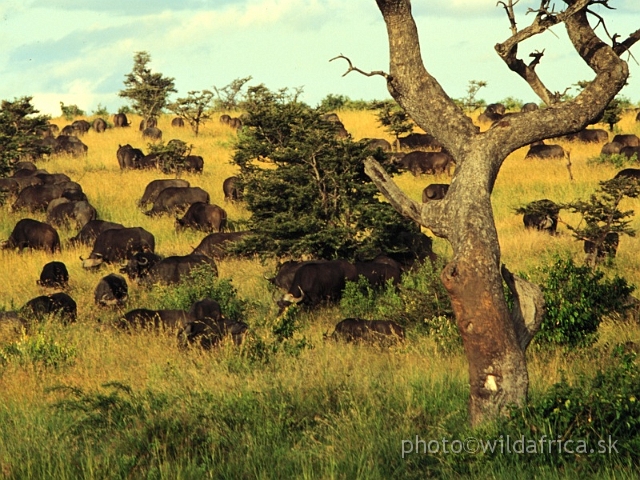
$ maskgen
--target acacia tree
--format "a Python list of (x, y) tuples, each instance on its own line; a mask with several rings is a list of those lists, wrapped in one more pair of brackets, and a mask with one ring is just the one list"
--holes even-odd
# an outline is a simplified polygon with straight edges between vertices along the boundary
[(214, 93), (208, 90), (200, 91), (189, 91), (187, 97), (183, 98), (179, 98), (174, 102), (168, 105), (168, 109), (188, 122), (194, 132), (195, 136), (198, 136), (200, 125), (205, 123), (205, 121), (211, 118), (212, 112), (206, 110), (210, 107)]
[[(480, 132), (424, 66), (410, 0), (375, 0), (386, 24), (390, 49), (390, 72), (363, 72), (349, 64), (349, 71), (383, 75), (392, 96), (411, 116), (418, 126), (436, 137), (456, 159), (456, 169), (447, 196), (438, 202), (418, 203), (398, 188), (386, 171), (371, 157), (365, 161), (365, 170), (384, 195), (397, 210), (449, 241), (453, 250), (453, 257), (440, 274), (450, 296), (469, 365), (470, 387), (469, 414), (473, 425), (506, 412), (509, 404), (524, 405), (529, 383), (524, 351), (541, 324), (544, 304), (540, 288), (511, 274), (501, 263), (500, 250), (490, 197), (499, 171), (506, 157), (516, 149), (536, 141), (579, 131), (599, 115), (624, 85), (629, 74), (627, 63), (620, 58), (640, 37), (640, 29), (621, 42), (613, 41), (611, 46), (601, 40), (590, 25), (587, 16), (591, 5), (598, 4), (607, 6), (608, 0), (564, 0), (565, 9), (554, 12), (549, 0), (541, 0), (530, 25), (519, 30), (514, 9), (519, 0), (507, 0), (499, 2), (506, 12), (511, 28), (511, 36), (494, 47), (508, 68), (523, 78), (548, 107), (536, 111), (514, 114), (497, 123), (485, 132)], [(558, 24), (564, 24), (569, 38), (577, 53), (593, 71), (595, 76), (576, 98), (562, 102), (562, 94), (550, 91), (535, 70), (543, 55), (536, 53), (529, 65), (518, 57), (518, 44)], [(508, 308), (503, 289), (503, 277), (515, 298), (513, 310)]]
[(154, 73), (146, 66), (151, 60), (150, 54), (144, 51), (134, 53), (134, 65), (131, 73), (127, 74), (124, 81), (125, 89), (120, 91), (118, 95), (122, 97), (129, 98), (132, 102), (133, 111), (141, 115), (145, 125), (152, 118), (157, 118), (160, 114), (162, 110), (167, 104), (169, 94), (177, 92), (174, 86), (174, 78), (170, 77), (165, 77), (160, 73)]

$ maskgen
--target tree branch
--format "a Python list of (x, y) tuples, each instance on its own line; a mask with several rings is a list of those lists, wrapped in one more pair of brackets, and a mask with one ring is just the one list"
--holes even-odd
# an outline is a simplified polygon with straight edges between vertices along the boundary
[(511, 70), (521, 76), (546, 105), (558, 103), (562, 96), (557, 92), (553, 93), (544, 84), (535, 71), (535, 67), (539, 62), (539, 58), (527, 66), (521, 59), (517, 58), (517, 52), (518, 44), (527, 39), (544, 32), (553, 26), (564, 21), (576, 12), (590, 4), (593, 0), (577, 0), (562, 12), (558, 13), (548, 10), (549, 0), (541, 0), (540, 8), (536, 10), (529, 9), (527, 13), (537, 13), (531, 25), (519, 31), (514, 32), (515, 18), (513, 12), (513, 1), (509, 0), (509, 4), (505, 6), (511, 26), (512, 36), (502, 43), (496, 44), (495, 50)]
[(348, 70), (342, 75), (343, 77), (350, 73), (351, 71), (355, 71), (361, 74), (369, 77), (377, 75), (384, 77), (388, 81), (390, 81), (390, 76), (386, 72), (382, 71), (378, 71), (366, 72), (356, 67), (354, 67), (350, 59), (341, 54), (329, 60), (331, 62), (337, 59), (344, 59), (348, 62), (349, 66)]
[(521, 278), (511, 273), (503, 263), (501, 270), (502, 275), (509, 288), (512, 293), (514, 300), (514, 304), (511, 315), (518, 343), (524, 352), (532, 339), (539, 329), (542, 322), (545, 310), (545, 304), (543, 295), (540, 287)]
[(380, 164), (373, 157), (369, 157), (364, 162), (365, 168), (365, 172), (371, 179), (378, 189), (397, 211), (404, 216), (409, 218), (421, 225), (432, 230), (435, 235), (442, 238), (448, 238), (447, 224), (444, 220), (445, 216), (444, 209), (445, 201), (443, 200), (425, 203), (419, 203), (409, 198), (396, 184)]

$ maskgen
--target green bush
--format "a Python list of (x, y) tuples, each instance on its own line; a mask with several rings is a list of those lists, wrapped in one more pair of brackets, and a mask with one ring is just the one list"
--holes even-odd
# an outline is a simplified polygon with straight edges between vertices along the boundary
[(603, 271), (587, 266), (577, 266), (571, 258), (558, 258), (554, 264), (543, 269), (547, 276), (542, 286), (546, 307), (546, 313), (536, 338), (538, 342), (570, 346), (584, 346), (592, 344), (597, 338), (597, 330), (603, 316), (623, 312), (629, 295), (634, 291), (635, 287), (629, 284), (624, 278), (617, 276), (610, 280), (605, 278)]
[(38, 332), (31, 336), (23, 335), (19, 340), (6, 345), (0, 348), (0, 363), (6, 363), (17, 362), (21, 365), (32, 365), (36, 367), (40, 366), (48, 368), (57, 368), (69, 365), (73, 363), (76, 357), (77, 352), (75, 347), (63, 344), (53, 339), (50, 335), (45, 332)]
[[(558, 452), (558, 444), (536, 456), (543, 464), (556, 463), (589, 462), (592, 469), (600, 463), (633, 461), (637, 465), (640, 448), (640, 368), (637, 363), (635, 353), (629, 352), (626, 345), (617, 345), (603, 368), (595, 373), (583, 374), (570, 384), (566, 378), (555, 384), (538, 398), (533, 400), (530, 406), (520, 411), (515, 410), (499, 429), (501, 433), (510, 434), (518, 438), (522, 435), (539, 443), (539, 439), (573, 441), (573, 450), (578, 450), (578, 441), (584, 441), (587, 446), (586, 455), (569, 455), (565, 452)], [(606, 447), (608, 455), (598, 452), (598, 447)], [(614, 447), (608, 452), (611, 443)]]
[(595, 157), (592, 157), (587, 160), (587, 165), (612, 165), (617, 168), (636, 165), (638, 164), (638, 159), (636, 154), (634, 154), (630, 157), (620, 154), (602, 154)]

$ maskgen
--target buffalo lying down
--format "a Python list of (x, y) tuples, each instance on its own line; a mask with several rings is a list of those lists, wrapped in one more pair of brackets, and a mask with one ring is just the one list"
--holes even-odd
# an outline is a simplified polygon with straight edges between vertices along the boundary
[(357, 318), (347, 318), (337, 324), (334, 331), (329, 338), (336, 340), (343, 340), (348, 342), (365, 341), (379, 341), (384, 340), (393, 342), (405, 339), (405, 332), (403, 327), (392, 321), (386, 320), (365, 320)]

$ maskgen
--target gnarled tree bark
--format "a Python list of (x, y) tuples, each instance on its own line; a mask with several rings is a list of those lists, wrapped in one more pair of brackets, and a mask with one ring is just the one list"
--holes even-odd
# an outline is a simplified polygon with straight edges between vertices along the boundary
[[(549, 107), (530, 112), (514, 114), (481, 133), (426, 69), (422, 60), (416, 25), (412, 16), (410, 0), (376, 0), (387, 27), (390, 50), (390, 71), (385, 76), (390, 94), (410, 115), (417, 125), (437, 138), (456, 158), (456, 170), (447, 194), (443, 200), (422, 204), (409, 199), (375, 160), (368, 158), (364, 169), (387, 199), (401, 212), (450, 242), (453, 249), (453, 258), (440, 275), (450, 295), (469, 364), (470, 388), (469, 410), (471, 423), (476, 424), (504, 412), (510, 404), (522, 405), (526, 401), (529, 382), (525, 358), (526, 347), (539, 328), (544, 307), (540, 289), (508, 272), (501, 264), (500, 251), (490, 198), (500, 167), (509, 153), (531, 142), (578, 131), (596, 118), (624, 85), (628, 76), (628, 66), (619, 56), (640, 38), (638, 31), (612, 48), (599, 39), (587, 21), (587, 8), (604, 0), (565, 0), (566, 10), (557, 13), (547, 11), (548, 2), (543, 0), (531, 25), (519, 31), (516, 26), (512, 0), (499, 3), (507, 10), (513, 35), (495, 49), (509, 68), (520, 75)], [(570, 39), (578, 53), (595, 73), (595, 78), (575, 99), (561, 104), (559, 97), (548, 90), (534, 70), (541, 55), (528, 66), (517, 58), (517, 46), (521, 41), (564, 22)], [(509, 312), (502, 287), (503, 277), (515, 297), (515, 309)]]

